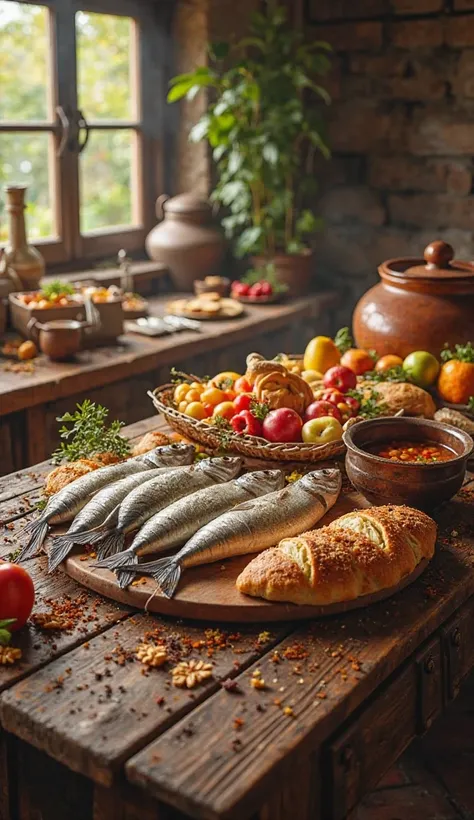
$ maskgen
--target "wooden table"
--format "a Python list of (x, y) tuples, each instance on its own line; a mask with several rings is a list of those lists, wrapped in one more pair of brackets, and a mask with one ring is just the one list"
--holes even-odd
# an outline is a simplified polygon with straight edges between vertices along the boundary
[[(26, 563), (37, 589), (36, 611), (46, 612), (48, 598), (60, 603), (67, 596), (82, 614), (70, 630), (47, 633), (31, 627), (14, 640), (24, 650), (21, 663), (0, 669), (0, 820), (130, 820), (342, 820), (415, 736), (424, 732), (457, 693), (461, 681), (474, 664), (474, 475), (470, 475), (458, 497), (437, 512), (440, 534), (436, 556), (422, 578), (396, 597), (359, 612), (303, 624), (281, 624), (267, 629), (258, 625), (217, 633), (218, 625), (189, 624), (137, 613), (86, 592), (61, 572), (48, 577), (44, 556)], [(146, 670), (132, 655), (145, 634), (155, 631), (178, 658), (184, 651), (214, 663), (213, 678), (191, 692), (171, 687), (169, 669)], [(48, 464), (43, 464), (0, 480), (0, 517), (7, 524), (0, 536), (0, 557), (6, 557), (15, 546), (15, 537), (32, 514)], [(132, 438), (165, 426), (155, 417), (128, 428)], [(265, 690), (252, 689), (249, 679), (258, 668), (265, 683)]]
[[(40, 356), (33, 373), (14, 373), (0, 369), (0, 475), (37, 463), (47, 457), (57, 445), (57, 417), (85, 398), (102, 403), (110, 409), (110, 418), (118, 418), (129, 424), (147, 416), (151, 410), (151, 404), (146, 392), (168, 380), (170, 367), (174, 365), (202, 375), (229, 369), (244, 368), (246, 355), (254, 348), (265, 355), (273, 355), (280, 350), (300, 352), (311, 337), (319, 333), (333, 332), (333, 312), (338, 300), (335, 292), (325, 292), (285, 302), (280, 305), (247, 306), (243, 318), (223, 321), (203, 322), (201, 334), (187, 331), (161, 338), (152, 338), (129, 333), (121, 337), (118, 345), (80, 353), (74, 363), (53, 363)], [(150, 312), (154, 315), (161, 315), (166, 304), (173, 296), (150, 297)]]

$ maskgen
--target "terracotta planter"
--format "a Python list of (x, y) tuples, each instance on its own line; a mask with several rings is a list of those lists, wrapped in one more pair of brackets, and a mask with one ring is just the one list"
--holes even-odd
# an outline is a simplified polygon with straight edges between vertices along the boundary
[(314, 253), (309, 249), (307, 249), (300, 254), (278, 254), (272, 257), (256, 256), (252, 257), (252, 263), (256, 268), (266, 266), (269, 262), (275, 265), (276, 274), (280, 283), (288, 285), (288, 295), (293, 296), (299, 296), (307, 293), (310, 287)]
[(158, 198), (156, 205), (158, 218), (162, 220), (149, 234), (145, 242), (147, 253), (152, 259), (164, 263), (169, 267), (174, 285), (179, 291), (193, 291), (194, 281), (203, 279), (209, 275), (214, 275), (218, 273), (224, 257), (226, 242), (219, 228), (213, 223), (211, 207), (207, 201), (198, 198), (192, 194), (183, 194), (171, 199), (165, 195)]
[(367, 349), (375, 349), (380, 356), (390, 353), (395, 353), (403, 357), (416, 350), (427, 350), (437, 357), (446, 342), (451, 347), (455, 344), (474, 340), (474, 263), (453, 260), (454, 252), (450, 245), (437, 240), (425, 248), (424, 259), (399, 258), (386, 261), (378, 269), (382, 281), (364, 294), (356, 306), (353, 317), (353, 330), (357, 346)]

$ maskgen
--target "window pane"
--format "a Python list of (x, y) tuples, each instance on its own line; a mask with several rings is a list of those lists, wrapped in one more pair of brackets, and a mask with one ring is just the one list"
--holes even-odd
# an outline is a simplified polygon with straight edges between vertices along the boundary
[(76, 14), (78, 77), (78, 95), (80, 107), (89, 120), (100, 119), (115, 119), (130, 120), (134, 115), (132, 101), (133, 91), (131, 87), (131, 52), (133, 35), (132, 30), (133, 22), (130, 18), (81, 11)]
[(135, 135), (132, 130), (91, 131), (88, 144), (80, 158), (81, 210), (81, 232), (85, 233), (101, 228), (128, 225), (134, 223), (132, 206), (137, 176), (135, 169)]
[(49, 48), (48, 21), (48, 11), (43, 7), (5, 0), (0, 0), (0, 120), (21, 121), (48, 120)]
[[(26, 216), (28, 237), (32, 240), (51, 236), (55, 233), (52, 200), (49, 179), (50, 141), (52, 137), (45, 133), (0, 133), (0, 182), (2, 209), (4, 205), (4, 196), (3, 187), (8, 184), (27, 184), (26, 200), (27, 204)], [(0, 241), (4, 242), (7, 237), (7, 228), (4, 212), (0, 216)]]

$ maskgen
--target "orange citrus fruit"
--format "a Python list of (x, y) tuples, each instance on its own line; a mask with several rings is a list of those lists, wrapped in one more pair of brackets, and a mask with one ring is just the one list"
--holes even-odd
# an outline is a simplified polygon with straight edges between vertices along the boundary
[(453, 359), (442, 365), (437, 384), (438, 391), (441, 398), (448, 402), (455, 404), (467, 404), (470, 396), (474, 395), (474, 363), (464, 362)]
[(403, 359), (397, 355), (391, 354), (387, 354), (379, 359), (375, 365), (375, 370), (378, 372), (384, 372), (398, 366), (401, 366), (403, 363)]
[(357, 375), (361, 375), (366, 372), (374, 369), (374, 361), (366, 350), (354, 348), (351, 348), (344, 353), (340, 360), (340, 364), (351, 369)]

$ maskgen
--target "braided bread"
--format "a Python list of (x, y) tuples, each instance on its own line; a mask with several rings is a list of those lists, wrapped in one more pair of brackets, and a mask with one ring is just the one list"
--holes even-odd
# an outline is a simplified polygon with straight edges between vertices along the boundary
[(404, 506), (383, 506), (348, 513), (325, 527), (304, 533), (297, 537), (283, 539), (278, 546), (264, 551), (250, 562), (237, 579), (236, 584), (240, 592), (270, 600), (310, 605), (326, 605), (349, 600), (395, 586), (406, 576), (412, 573), (422, 559), (429, 559), (433, 556), (436, 537), (436, 523), (423, 512)]

